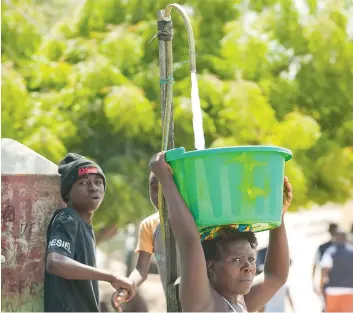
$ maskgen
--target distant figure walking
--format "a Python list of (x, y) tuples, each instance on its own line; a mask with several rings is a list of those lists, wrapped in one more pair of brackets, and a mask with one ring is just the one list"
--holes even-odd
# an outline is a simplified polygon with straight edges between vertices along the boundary
[[(326, 251), (332, 244), (334, 240), (334, 236), (338, 226), (336, 223), (330, 223), (329, 226), (328, 231), (330, 235), (330, 240), (326, 242), (319, 246), (317, 250), (313, 267), (312, 276), (313, 284), (315, 293), (322, 297), (323, 307), (322, 311), (325, 312), (325, 305), (326, 307), (325, 300), (325, 293), (326, 285), (322, 285), (323, 290), (319, 290), (315, 285), (315, 277), (316, 269), (320, 267), (320, 263), (324, 254)], [(320, 280), (321, 282), (321, 278), (320, 276)], [(321, 271), (320, 274), (321, 276)]]
[(327, 249), (322, 258), (321, 265), (322, 270), (321, 277), (321, 288), (326, 287), (325, 291), (326, 307), (326, 312), (353, 312), (353, 246), (348, 243), (346, 233), (337, 229), (335, 235), (335, 239), (332, 245)]

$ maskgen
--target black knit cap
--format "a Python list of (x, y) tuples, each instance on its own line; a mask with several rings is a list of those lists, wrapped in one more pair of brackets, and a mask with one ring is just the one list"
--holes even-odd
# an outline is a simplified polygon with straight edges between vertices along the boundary
[(63, 160), (59, 163), (58, 167), (58, 171), (61, 176), (61, 195), (64, 201), (67, 201), (69, 193), (73, 185), (78, 178), (83, 175), (90, 174), (96, 174), (101, 176), (103, 180), (104, 185), (104, 189), (106, 189), (106, 179), (104, 174), (101, 168), (94, 162), (78, 154), (74, 153), (68, 153)]

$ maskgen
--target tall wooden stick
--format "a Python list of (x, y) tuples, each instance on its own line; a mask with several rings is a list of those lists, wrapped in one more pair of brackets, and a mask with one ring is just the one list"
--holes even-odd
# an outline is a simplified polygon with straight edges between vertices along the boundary
[[(172, 47), (173, 27), (171, 19), (163, 19), (164, 11), (158, 11), (158, 28), (159, 50), (160, 77), (161, 91), (161, 113), (163, 133), (162, 134), (162, 151), (174, 148), (174, 130), (173, 107), (172, 101), (173, 95), (173, 60)], [(177, 312), (181, 311), (179, 305), (174, 283), (177, 278), (177, 257), (175, 240), (168, 221), (168, 213), (160, 185), (159, 190), (159, 210), (162, 233), (165, 244), (166, 268), (166, 290), (167, 312)]]
[[(173, 27), (171, 17), (171, 12), (174, 7), (182, 17), (187, 31), (190, 59), (190, 69), (191, 73), (196, 73), (196, 66), (195, 43), (191, 23), (183, 7), (178, 4), (174, 3), (167, 6), (165, 10), (158, 11), (158, 26), (159, 52), (160, 75), (161, 91), (161, 110), (163, 134), (162, 135), (162, 151), (169, 149), (174, 148), (174, 130), (173, 107), (173, 54), (172, 49)], [(159, 186), (159, 211), (163, 237), (165, 244), (166, 254), (166, 274), (167, 280), (166, 284), (167, 312), (176, 312), (181, 310), (176, 293), (176, 289), (174, 283), (177, 278), (177, 259), (175, 239), (169, 224), (167, 210), (162, 193), (161, 186)]]

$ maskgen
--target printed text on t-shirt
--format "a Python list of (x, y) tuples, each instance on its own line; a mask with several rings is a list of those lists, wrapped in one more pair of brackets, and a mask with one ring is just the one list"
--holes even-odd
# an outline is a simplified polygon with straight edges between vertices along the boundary
[(60, 239), (52, 239), (49, 243), (49, 248), (53, 246), (65, 248), (63, 249), (67, 250), (71, 255), (71, 247), (69, 242), (64, 241)]

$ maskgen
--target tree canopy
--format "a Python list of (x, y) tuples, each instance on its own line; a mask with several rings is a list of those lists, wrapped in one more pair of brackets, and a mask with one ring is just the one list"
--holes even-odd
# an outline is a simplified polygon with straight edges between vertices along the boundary
[[(120, 225), (140, 219), (153, 211), (148, 198), (148, 163), (152, 155), (160, 149), (161, 134), (158, 53), (158, 40), (150, 41), (156, 32), (156, 13), (171, 2), (160, 0), (153, 1), (93, 0), (77, 1), (63, 0), (2, 0), (2, 136), (18, 140), (54, 162), (58, 162), (69, 151), (74, 151), (98, 161), (106, 173), (108, 185), (106, 198), (95, 219), (96, 227), (101, 228), (114, 224)], [(353, 19), (353, 3), (349, 1), (301, 1), (302, 6), (291, 0), (244, 1), (240, 0), (188, 0), (180, 0), (178, 4), (185, 5), (192, 21), (195, 35), (199, 86), (207, 147), (256, 144), (271, 144), (286, 147), (293, 151), (294, 159), (287, 163), (286, 170), (295, 191), (292, 209), (329, 201), (342, 202), (351, 196), (353, 188)], [(179, 66), (174, 74), (175, 138), (177, 146), (193, 149), (193, 139), (189, 68), (187, 64)], [(173, 51), (176, 64), (188, 60), (187, 38), (182, 19), (172, 13), (174, 28)]]

